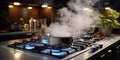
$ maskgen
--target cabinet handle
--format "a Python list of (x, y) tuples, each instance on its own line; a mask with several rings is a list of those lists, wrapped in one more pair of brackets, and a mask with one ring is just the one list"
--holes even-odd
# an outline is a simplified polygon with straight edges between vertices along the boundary
[(28, 33), (25, 35), (32, 35), (32, 33)]
[(112, 52), (112, 50), (108, 50), (108, 53)]
[(106, 55), (104, 54), (100, 56), (102, 58)]

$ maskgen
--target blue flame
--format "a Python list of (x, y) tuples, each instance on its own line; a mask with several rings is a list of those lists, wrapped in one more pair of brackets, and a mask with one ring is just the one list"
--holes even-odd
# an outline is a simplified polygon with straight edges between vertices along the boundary
[(58, 50), (53, 49), (53, 50), (50, 51), (54, 52), (60, 52), (60, 50)]
[(35, 42), (38, 42), (44, 44), (49, 44), (49, 43), (48, 39), (44, 38), (39, 38), (39, 40)]
[(46, 39), (41, 39), (41, 43), (46, 44), (48, 44), (48, 40)]
[(34, 49), (36, 47), (32, 44), (26, 44), (25, 47), (25, 49)]
[(52, 52), (52, 55), (59, 56), (64, 56), (68, 53), (61, 51), (63, 52)]

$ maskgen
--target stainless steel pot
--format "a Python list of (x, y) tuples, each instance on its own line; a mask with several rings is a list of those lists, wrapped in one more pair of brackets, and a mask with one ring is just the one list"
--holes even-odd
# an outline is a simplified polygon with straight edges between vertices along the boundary
[(50, 37), (49, 40), (49, 44), (52, 45), (61, 45), (63, 49), (64, 48), (69, 47), (72, 45), (73, 39), (72, 37)]

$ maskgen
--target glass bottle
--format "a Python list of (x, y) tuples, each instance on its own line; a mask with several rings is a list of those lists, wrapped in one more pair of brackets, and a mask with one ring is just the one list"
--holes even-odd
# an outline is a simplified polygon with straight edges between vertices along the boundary
[(29, 21), (29, 25), (30, 31), (32, 30), (36, 30), (36, 21), (35, 18), (34, 20), (32, 16)]

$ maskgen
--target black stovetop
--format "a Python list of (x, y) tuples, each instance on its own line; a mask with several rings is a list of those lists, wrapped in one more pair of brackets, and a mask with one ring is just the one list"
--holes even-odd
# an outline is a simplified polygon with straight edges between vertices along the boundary
[(52, 56), (59, 58), (63, 58), (68, 55), (69, 55), (78, 51), (81, 51), (87, 48), (90, 44), (89, 43), (85, 43), (80, 41), (77, 41), (73, 42), (71, 46), (69, 47), (64, 47), (60, 44), (51, 45), (47, 44), (48, 41), (44, 39), (31, 39), (31, 41), (23, 40), (23, 42), (15, 42), (12, 44), (7, 45), (7, 46), (12, 48), (21, 50), (25, 50), (35, 53), (40, 54), (44, 54)]

